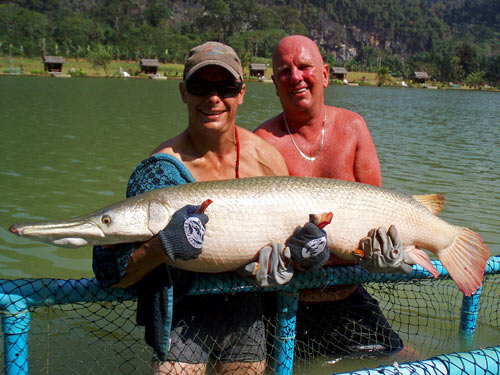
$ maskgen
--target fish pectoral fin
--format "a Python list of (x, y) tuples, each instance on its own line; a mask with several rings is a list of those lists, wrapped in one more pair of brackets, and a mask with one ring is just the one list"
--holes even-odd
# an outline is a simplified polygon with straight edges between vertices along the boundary
[(206, 210), (211, 203), (213, 203), (214, 202), (210, 199), (206, 199), (206, 200), (202, 202), (202, 203), (196, 212), (197, 213), (205, 213)]
[(405, 249), (404, 256), (404, 261), (409, 264), (417, 264), (421, 266), (431, 274), (435, 279), (441, 274), (433, 265), (429, 257), (426, 252), (422, 250), (415, 247), (410, 247)]
[(445, 202), (445, 198), (443, 194), (431, 194), (427, 195), (413, 195), (413, 197), (423, 205), (436, 216), (440, 213), (443, 207)]
[(320, 228), (322, 229), (329, 224), (330, 224), (333, 218), (333, 213), (331, 212), (325, 212), (327, 213), (315, 214), (310, 214), (309, 216), (309, 220), (310, 222), (315, 224)]

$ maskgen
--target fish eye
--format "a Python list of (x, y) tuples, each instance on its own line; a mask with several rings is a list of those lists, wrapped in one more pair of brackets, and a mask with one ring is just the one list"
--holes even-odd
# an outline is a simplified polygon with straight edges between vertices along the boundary
[(103, 215), (101, 219), (101, 221), (102, 223), (107, 225), (111, 224), (111, 220), (112, 221), (110, 216), (108, 215)]

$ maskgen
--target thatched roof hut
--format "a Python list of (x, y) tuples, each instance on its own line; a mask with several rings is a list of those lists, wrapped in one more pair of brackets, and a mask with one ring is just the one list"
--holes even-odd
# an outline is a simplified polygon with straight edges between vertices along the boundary
[(343, 67), (332, 67), (330, 72), (332, 77), (339, 80), (343, 81), (348, 73), (348, 71)]
[(141, 73), (150, 74), (156, 74), (160, 65), (157, 59), (140, 59), (140, 65)]
[(429, 78), (427, 72), (421, 72), (415, 71), (413, 77), (412, 77), (415, 83), (424, 83), (424, 85)]
[(266, 64), (252, 63), (249, 68), (250, 76), (265, 76), (265, 73), (267, 68)]
[(64, 61), (64, 59), (60, 56), (43, 56), (44, 70), (44, 71), (53, 72), (62, 72), (62, 68)]

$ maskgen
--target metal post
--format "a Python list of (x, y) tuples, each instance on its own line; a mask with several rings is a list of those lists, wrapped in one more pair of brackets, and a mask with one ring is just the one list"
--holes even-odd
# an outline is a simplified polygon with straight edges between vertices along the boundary
[(296, 322), (296, 315), (298, 307), (298, 291), (289, 293), (285, 292), (277, 292), (277, 322), (275, 336), (274, 363), (274, 374), (279, 375), (288, 375), (292, 374), (293, 368), (295, 336)]
[(463, 298), (461, 310), (460, 328), (459, 330), (462, 341), (464, 344), (468, 345), (472, 344), (474, 338), (475, 330), (476, 332), (477, 319), (479, 308), (479, 303), (480, 297), (482, 290), (481, 286), (474, 295), (469, 297), (465, 296)]
[(28, 334), (30, 326), (30, 315), (29, 311), (24, 311), (14, 315), (7, 315), (9, 314), (4, 312), (1, 319), (4, 336), (4, 358), (6, 375), (28, 375)]

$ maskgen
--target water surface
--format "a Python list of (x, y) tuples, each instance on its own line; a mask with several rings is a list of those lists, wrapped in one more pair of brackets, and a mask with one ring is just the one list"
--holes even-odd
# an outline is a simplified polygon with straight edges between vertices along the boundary
[[(41, 277), (75, 278), (91, 276), (91, 248), (63, 249), (15, 237), (7, 231), (12, 222), (59, 219), (77, 216), (122, 199), (128, 178), (136, 165), (159, 143), (181, 132), (187, 124), (187, 112), (178, 92), (179, 81), (96, 79), (66, 79), (19, 77), (0, 77), (0, 124), (1, 128), (0, 175), (0, 278)], [(468, 227), (480, 233), (494, 254), (500, 254), (499, 186), (500, 176), (500, 97), (498, 93), (388, 88), (329, 86), (326, 93), (326, 103), (347, 108), (360, 113), (366, 120), (379, 153), (385, 186), (411, 194), (444, 193), (447, 201), (441, 216), (452, 223)], [(280, 112), (280, 105), (272, 84), (249, 83), (244, 103), (238, 114), (237, 124), (251, 130), (266, 119)], [(337, 147), (327, 140), (324, 147)]]

